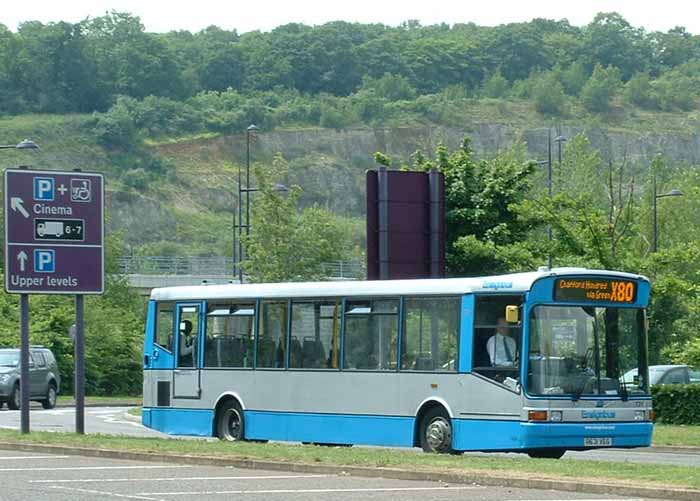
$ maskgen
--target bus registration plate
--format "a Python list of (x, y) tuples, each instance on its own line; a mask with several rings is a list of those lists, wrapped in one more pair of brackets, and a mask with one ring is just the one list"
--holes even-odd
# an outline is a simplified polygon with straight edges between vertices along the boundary
[(599, 447), (603, 446), (612, 446), (612, 437), (584, 437), (584, 446), (595, 446)]

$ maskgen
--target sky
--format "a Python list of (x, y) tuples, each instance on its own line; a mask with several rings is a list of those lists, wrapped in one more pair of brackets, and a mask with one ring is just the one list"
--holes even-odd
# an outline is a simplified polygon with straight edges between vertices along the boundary
[(666, 31), (677, 26), (684, 26), (689, 33), (700, 34), (700, 4), (692, 0), (666, 0), (662, 2), (639, 0), (589, 0), (579, 1), (557, 0), (429, 0), (286, 0), (200, 0), (194, 1), (172, 0), (4, 0), (0, 9), (0, 22), (15, 32), (20, 22), (36, 20), (46, 23), (60, 21), (77, 22), (89, 17), (98, 17), (109, 11), (127, 12), (139, 17), (149, 32), (166, 32), (174, 30), (185, 30), (196, 32), (210, 25), (243, 33), (256, 30), (267, 31), (284, 24), (294, 22), (315, 25), (338, 20), (366, 23), (379, 23), (395, 26), (407, 20), (418, 20), (424, 25), (443, 23), (451, 24), (473, 22), (479, 25), (492, 26), (512, 22), (525, 22), (534, 18), (565, 19), (577, 26), (588, 24), (598, 12), (619, 12), (632, 26), (643, 27), (649, 31)]

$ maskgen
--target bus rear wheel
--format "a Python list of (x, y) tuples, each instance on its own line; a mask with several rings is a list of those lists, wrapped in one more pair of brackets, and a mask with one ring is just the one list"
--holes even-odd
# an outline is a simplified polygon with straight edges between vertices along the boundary
[(527, 451), (528, 456), (532, 458), (553, 459), (560, 459), (565, 454), (566, 450), (557, 448), (552, 448), (548, 449), (534, 449)]
[(420, 444), (424, 452), (449, 453), (452, 451), (452, 437), (453, 433), (451, 419), (445, 410), (441, 407), (434, 407), (427, 412), (421, 420), (420, 431)]
[(232, 401), (222, 406), (217, 415), (217, 435), (221, 440), (228, 441), (241, 441), (244, 437), (244, 414), (238, 402)]

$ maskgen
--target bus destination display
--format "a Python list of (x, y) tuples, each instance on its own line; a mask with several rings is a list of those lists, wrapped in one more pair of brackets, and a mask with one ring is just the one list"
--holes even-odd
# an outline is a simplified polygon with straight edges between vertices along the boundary
[(632, 303), (636, 302), (637, 292), (637, 283), (629, 280), (595, 279), (588, 278), (584, 279), (573, 278), (571, 279), (557, 279), (555, 285), (554, 296), (555, 300), (568, 301), (585, 301), (602, 302), (625, 303)]

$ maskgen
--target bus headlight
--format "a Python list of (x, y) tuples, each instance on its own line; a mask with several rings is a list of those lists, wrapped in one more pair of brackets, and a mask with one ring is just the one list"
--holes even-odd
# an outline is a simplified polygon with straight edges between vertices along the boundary
[(558, 410), (552, 410), (554, 411), (550, 411), (550, 421), (557, 422), (561, 422), (563, 418), (563, 416), (562, 411)]
[(637, 410), (635, 411), (634, 420), (637, 421), (644, 421), (645, 419), (645, 411), (643, 410)]

